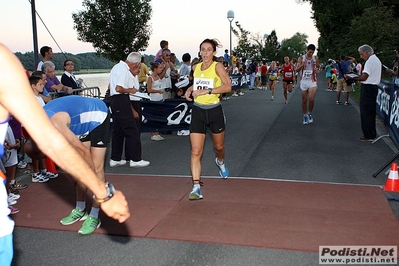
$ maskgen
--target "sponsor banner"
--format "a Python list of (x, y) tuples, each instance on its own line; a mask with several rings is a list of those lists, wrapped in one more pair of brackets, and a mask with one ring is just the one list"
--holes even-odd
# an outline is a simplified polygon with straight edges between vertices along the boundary
[(378, 85), (379, 89), (376, 102), (376, 110), (379, 117), (383, 120), (387, 130), (390, 136), (397, 146), (399, 146), (399, 109), (398, 91), (399, 87), (395, 86), (394, 83), (390, 82), (383, 81)]
[(386, 265), (393, 264), (395, 265), (397, 262), (397, 246), (319, 246), (319, 264), (336, 264), (343, 265), (366, 264), (375, 265), (382, 264)]
[(191, 119), (192, 102), (188, 102), (187, 100), (183, 99), (170, 99), (172, 100), (158, 101), (141, 101), (142, 111), (142, 125), (141, 132), (154, 132), (158, 131), (160, 132), (169, 131), (188, 130)]
[(248, 74), (244, 74), (242, 75), (229, 75), (230, 77), (231, 82), (232, 90), (236, 90), (241, 88), (249, 86), (250, 82), (250, 75)]

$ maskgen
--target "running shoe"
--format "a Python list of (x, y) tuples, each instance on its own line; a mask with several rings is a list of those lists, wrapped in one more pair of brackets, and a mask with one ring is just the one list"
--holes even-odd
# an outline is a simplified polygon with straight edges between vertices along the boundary
[(27, 163), (25, 161), (21, 160), (17, 165), (18, 170), (19, 169), (22, 169), (27, 167)]
[(51, 179), (57, 178), (58, 177), (58, 173), (53, 173), (46, 170), (48, 169), (45, 169), (40, 171), (41, 175)]
[(21, 211), (17, 208), (13, 207), (9, 207), (11, 216), (13, 214), (19, 213), (17, 212)]
[(227, 178), (229, 174), (229, 172), (228, 168), (225, 166), (224, 159), (222, 163), (219, 163), (218, 158), (217, 159), (216, 157), (215, 162), (219, 169), (219, 173), (222, 178), (225, 179)]
[(39, 182), (40, 183), (48, 182), (49, 180), (49, 178), (44, 176), (40, 174), (40, 172), (36, 173), (34, 173), (30, 176), (32, 176), (32, 182), (35, 183)]
[(202, 195), (200, 186), (198, 186), (194, 185), (192, 190), (189, 194), (189, 200), (196, 200), (203, 199), (203, 196)]
[(20, 196), (19, 194), (15, 194), (10, 192), (8, 195), (8, 198), (12, 200), (17, 200), (21, 197)]
[(308, 115), (304, 115), (303, 118), (303, 125), (307, 125), (308, 123)]
[(77, 208), (74, 208), (68, 216), (60, 220), (60, 223), (63, 225), (69, 225), (81, 220), (86, 220), (88, 216), (87, 212), (85, 210), (81, 211)]
[(14, 191), (15, 190), (22, 190), (27, 188), (28, 186), (29, 185), (19, 183), (17, 180), (13, 183), (15, 184), (11, 184), (9, 188)]
[(313, 123), (313, 118), (311, 113), (308, 113), (308, 122), (309, 124)]
[(92, 216), (88, 216), (86, 220), (82, 225), (83, 226), (79, 229), (78, 233), (84, 235), (92, 234), (96, 229), (100, 227), (101, 223), (100, 219)]
[(8, 201), (8, 206), (11, 206), (16, 204), (18, 202), (14, 199), (10, 199), (8, 196), (7, 203)]

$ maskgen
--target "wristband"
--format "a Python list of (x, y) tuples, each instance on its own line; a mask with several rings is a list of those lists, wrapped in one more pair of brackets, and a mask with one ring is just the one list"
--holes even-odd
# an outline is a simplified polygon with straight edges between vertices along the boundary
[(111, 183), (107, 182), (106, 181), (105, 186), (107, 190), (107, 196), (103, 198), (98, 198), (94, 195), (93, 194), (93, 198), (96, 202), (100, 203), (103, 203), (109, 200), (114, 196), (115, 192), (114, 186)]

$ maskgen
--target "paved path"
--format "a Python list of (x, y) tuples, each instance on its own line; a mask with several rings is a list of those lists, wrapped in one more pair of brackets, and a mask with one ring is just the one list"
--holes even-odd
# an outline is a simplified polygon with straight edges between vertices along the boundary
[[(226, 142), (226, 162), (232, 178), (243, 178), (248, 179), (257, 178), (287, 180), (375, 185), (384, 185), (386, 178), (383, 172), (376, 178), (371, 177), (397, 150), (390, 139), (383, 139), (374, 144), (357, 142), (357, 138), (362, 136), (359, 111), (353, 99), (350, 106), (335, 105), (335, 92), (325, 92), (326, 84), (325, 80), (321, 75), (313, 114), (314, 124), (302, 125), (301, 101), (300, 91), (297, 86), (289, 96), (290, 103), (286, 106), (282, 93), (282, 83), (277, 84), (275, 100), (271, 101), (271, 92), (258, 90), (248, 91), (244, 95), (223, 102), (227, 121)], [(76, 233), (20, 228), (15, 228), (16, 265), (118, 265), (122, 262), (130, 261), (127, 265), (318, 265), (318, 254), (303, 252), (185, 242), (144, 239), (135, 239), (131, 241), (123, 237), (95, 235), (83, 237)], [(175, 135), (165, 135), (165, 140), (161, 142), (151, 141), (149, 133), (142, 133), (143, 158), (152, 162), (148, 168), (134, 169), (127, 167), (112, 168), (106, 167), (106, 172), (139, 175), (167, 175), (190, 176), (189, 162), (190, 158), (190, 147), (189, 138)], [(202, 160), (203, 168), (203, 177), (218, 176), (218, 171), (214, 164), (214, 155), (210, 135), (208, 135)], [(394, 212), (399, 213), (396, 203), (390, 203)]]

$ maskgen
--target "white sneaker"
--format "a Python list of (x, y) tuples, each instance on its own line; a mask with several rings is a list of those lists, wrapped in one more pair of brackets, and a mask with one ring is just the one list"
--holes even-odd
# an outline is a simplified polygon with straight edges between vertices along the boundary
[(8, 198), (8, 206), (14, 205), (18, 202), (14, 199), (12, 199)]
[(177, 135), (180, 136), (186, 136), (190, 135), (190, 131), (188, 130), (181, 130), (177, 132)]
[(233, 95), (232, 93), (232, 97), (238, 97), (238, 94), (234, 93)]
[(20, 195), (12, 193), (9, 193), (8, 198), (8, 199), (15, 200), (19, 199), (20, 197)]
[(57, 178), (58, 177), (58, 173), (54, 173), (47, 171), (47, 169), (43, 170), (40, 171), (41, 175), (42, 175), (51, 179)]
[(149, 165), (150, 163), (149, 161), (141, 160), (142, 161), (135, 162), (131, 160), (130, 161), (130, 167), (134, 167), (138, 168), (141, 167), (145, 167)]
[(110, 167), (116, 167), (126, 165), (126, 160), (115, 161), (115, 160), (110, 159)]
[(45, 176), (44, 176), (39, 172), (37, 173), (33, 173), (32, 176), (32, 182), (34, 183), (38, 183), (36, 182), (41, 183), (48, 182), (49, 180), (49, 178)]
[(245, 94), (243, 92), (239, 92), (238, 94), (239, 96), (243, 96)]
[(151, 138), (151, 140), (156, 141), (161, 141), (165, 139), (159, 135), (153, 135)]

